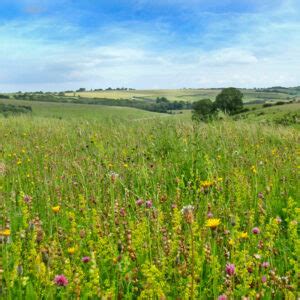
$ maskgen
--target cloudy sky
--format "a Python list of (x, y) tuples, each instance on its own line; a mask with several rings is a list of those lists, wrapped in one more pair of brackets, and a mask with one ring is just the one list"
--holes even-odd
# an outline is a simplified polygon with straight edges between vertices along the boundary
[(82, 87), (93, 88), (119, 87), (148, 88), (217, 87), (234, 86), (241, 87), (292, 86), (300, 85), (300, 0), (96, 0), (0, 0), (0, 91), (64, 90)]

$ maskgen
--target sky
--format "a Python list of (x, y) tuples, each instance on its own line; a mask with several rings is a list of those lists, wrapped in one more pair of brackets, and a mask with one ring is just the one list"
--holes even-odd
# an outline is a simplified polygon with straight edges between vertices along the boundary
[(89, 89), (113, 87), (127, 87), (140, 89), (181, 88), (201, 88), (235, 86), (242, 87), (300, 86), (300, 0), (58, 0), (0, 0), (0, 92), (27, 91), (60, 91), (77, 89), (83, 87)]

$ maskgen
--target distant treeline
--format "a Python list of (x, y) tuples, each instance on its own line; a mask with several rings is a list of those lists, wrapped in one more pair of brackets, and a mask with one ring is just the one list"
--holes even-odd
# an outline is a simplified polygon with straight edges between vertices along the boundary
[(149, 99), (145, 100), (119, 99), (97, 98), (71, 97), (58, 96), (50, 94), (37, 94), (26, 93), (22, 94), (17, 94), (13, 97), (18, 100), (36, 101), (45, 102), (71, 103), (78, 104), (83, 104), (102, 105), (111, 106), (130, 107), (149, 111), (156, 112), (164, 113), (168, 113), (174, 110), (192, 109), (192, 104), (188, 102), (182, 101), (176, 101), (172, 102), (164, 97), (159, 98), (150, 101)]
[(18, 105), (4, 104), (0, 103), (0, 114), (3, 114), (4, 116), (8, 116), (13, 114), (28, 113), (32, 112), (32, 108), (30, 106)]

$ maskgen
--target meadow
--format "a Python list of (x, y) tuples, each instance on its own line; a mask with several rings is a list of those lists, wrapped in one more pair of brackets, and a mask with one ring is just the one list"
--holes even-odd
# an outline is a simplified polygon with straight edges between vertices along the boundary
[[(0, 100), (4, 102), (28, 104), (32, 107), (32, 114), (0, 118), (0, 299), (271, 299), (299, 299), (300, 251), (299, 226), (300, 219), (299, 196), (299, 128), (268, 123), (260, 123), (254, 115), (245, 120), (233, 120), (228, 118), (208, 124), (197, 124), (192, 122), (188, 113), (175, 116), (148, 112), (130, 108), (122, 108), (93, 105), (29, 102), (18, 100)], [(283, 108), (271, 107), (268, 111), (273, 116), (272, 110)], [(286, 105), (292, 110), (300, 108)]]

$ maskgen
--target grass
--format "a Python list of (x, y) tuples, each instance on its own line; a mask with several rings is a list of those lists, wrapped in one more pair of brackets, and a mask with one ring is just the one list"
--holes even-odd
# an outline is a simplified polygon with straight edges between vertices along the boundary
[[(297, 128), (261, 124), (254, 119), (235, 121), (225, 120), (205, 125), (192, 123), (187, 112), (179, 116), (157, 117), (162, 115), (138, 110), (87, 105), (29, 102), (17, 100), (18, 104), (32, 105), (33, 112), (31, 116), (0, 118), (0, 298), (8, 299), (216, 299), (222, 294), (233, 300), (245, 297), (265, 299), (296, 299), (299, 295), (298, 285), (300, 248), (299, 231), (299, 164), (296, 159), (299, 154), (299, 132)], [(69, 281), (58, 281), (57, 275), (62, 275)], [(252, 233), (257, 226), (259, 234)], [(279, 109), (294, 108), (287, 105)]]
[(90, 105), (62, 103), (44, 102), (29, 101), (17, 100), (6, 100), (0, 99), (0, 103), (18, 105), (26, 105), (32, 107), (32, 117), (41, 117), (63, 119), (99, 120), (108, 119), (121, 120), (133, 120), (138, 119), (153, 118), (165, 116), (165, 114), (150, 112), (142, 110), (132, 108), (120, 107), (112, 107), (96, 105)]

